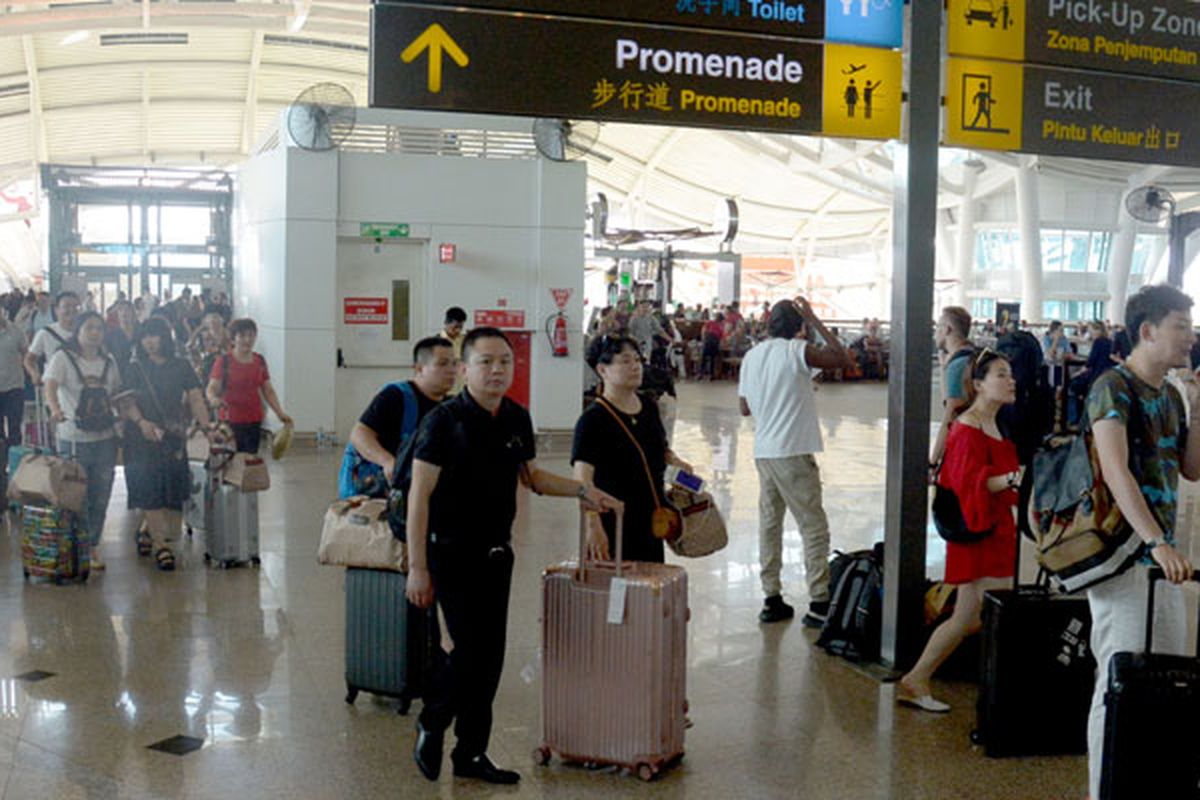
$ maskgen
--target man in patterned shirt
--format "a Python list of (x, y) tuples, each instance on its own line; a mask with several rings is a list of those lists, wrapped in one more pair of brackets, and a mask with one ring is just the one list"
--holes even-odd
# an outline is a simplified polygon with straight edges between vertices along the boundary
[[(1182, 396), (1166, 378), (1171, 369), (1186, 369), (1187, 400), (1194, 413), (1200, 412), (1200, 386), (1190, 368), (1189, 353), (1194, 340), (1190, 310), (1194, 301), (1174, 287), (1162, 285), (1143, 288), (1129, 299), (1125, 315), (1134, 350), (1123, 366), (1108, 370), (1094, 382), (1086, 405), (1102, 476), (1125, 519), (1145, 544), (1140, 564), (1087, 590), (1093, 624), (1092, 647), (1098, 664), (1096, 685), (1089, 723), (1089, 773), (1091, 798), (1099, 798), (1109, 661), (1115, 652), (1143, 650), (1149, 566), (1160, 565), (1171, 583), (1181, 583), (1191, 576), (1192, 567), (1185, 555), (1175, 548), (1179, 477), (1200, 480), (1200, 425), (1188, 426)], [(1187, 639), (1183, 597), (1175, 586), (1158, 593), (1154, 629), (1155, 652), (1184, 653)]]

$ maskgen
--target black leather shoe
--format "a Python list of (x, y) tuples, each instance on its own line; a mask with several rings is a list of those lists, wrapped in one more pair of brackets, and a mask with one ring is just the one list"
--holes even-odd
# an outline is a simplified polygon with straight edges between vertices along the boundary
[(518, 772), (502, 769), (493, 764), (486, 755), (481, 755), (466, 761), (456, 761), (454, 767), (454, 775), (457, 777), (478, 779), (488, 783), (510, 785), (518, 783), (521, 777)]
[(440, 774), (443, 752), (443, 744), (444, 732), (425, 729), (418, 720), (416, 743), (414, 749), (414, 759), (424, 777), (431, 781), (437, 781)]
[(759, 616), (760, 620), (765, 623), (772, 623), (791, 619), (794, 615), (794, 608), (785, 602), (781, 595), (773, 595), (766, 598), (764, 604)]

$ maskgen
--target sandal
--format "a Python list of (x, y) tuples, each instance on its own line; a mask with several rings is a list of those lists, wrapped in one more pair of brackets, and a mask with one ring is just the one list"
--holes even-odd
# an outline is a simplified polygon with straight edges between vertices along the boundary
[(165, 547), (159, 549), (155, 554), (156, 564), (157, 568), (162, 571), (174, 571), (176, 566), (175, 556), (171, 550)]
[(147, 529), (143, 527), (138, 530), (136, 534), (136, 542), (137, 552), (139, 556), (149, 556), (152, 551), (152, 539)]

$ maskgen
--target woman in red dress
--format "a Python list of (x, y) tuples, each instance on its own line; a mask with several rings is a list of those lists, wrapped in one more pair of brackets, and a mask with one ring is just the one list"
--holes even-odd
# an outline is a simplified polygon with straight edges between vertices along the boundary
[(935, 714), (950, 711), (950, 706), (931, 697), (930, 677), (967, 636), (980, 630), (982, 602), (985, 591), (1008, 586), (1014, 573), (1016, 550), (1016, 529), (1014, 511), (1017, 502), (1020, 471), (1016, 446), (1000, 434), (996, 420), (1000, 407), (1015, 402), (1016, 384), (1006, 357), (986, 349), (975, 357), (970, 369), (967, 390), (968, 406), (951, 426), (937, 484), (954, 491), (959, 500), (968, 529), (978, 532), (994, 528), (993, 535), (972, 544), (947, 543), (945, 582), (957, 586), (957, 600), (951, 617), (936, 628), (915, 667), (898, 681), (897, 701)]

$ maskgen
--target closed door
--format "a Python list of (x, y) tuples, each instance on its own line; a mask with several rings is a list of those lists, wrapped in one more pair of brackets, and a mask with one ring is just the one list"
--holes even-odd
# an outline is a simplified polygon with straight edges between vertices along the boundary
[(389, 243), (365, 242), (359, 239), (342, 239), (338, 246), (338, 334), (339, 368), (335, 401), (338, 435), (344, 440), (355, 421), (381, 386), (392, 381), (408, 379), (412, 374), (412, 346), (428, 334), (422, 297), (425, 245), (419, 242)]

